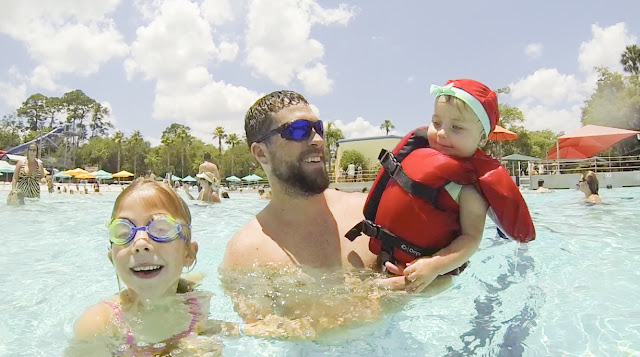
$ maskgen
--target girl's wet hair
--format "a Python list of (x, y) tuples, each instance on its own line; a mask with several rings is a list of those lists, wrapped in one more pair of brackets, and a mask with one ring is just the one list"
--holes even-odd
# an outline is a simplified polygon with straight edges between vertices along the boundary
[[(136, 193), (146, 208), (160, 208), (167, 211), (172, 217), (187, 224), (191, 225), (191, 216), (190, 211), (184, 200), (181, 199), (173, 189), (166, 184), (141, 177), (134, 180), (131, 185), (120, 193), (115, 202), (112, 213), (111, 219), (115, 219), (121, 207), (121, 202), (126, 198)], [(184, 232), (189, 242), (191, 239), (191, 233), (190, 229), (184, 229)]]
[(599, 186), (599, 182), (596, 175), (593, 171), (589, 171), (585, 173), (583, 173), (583, 178), (586, 182), (592, 194), (598, 194)]

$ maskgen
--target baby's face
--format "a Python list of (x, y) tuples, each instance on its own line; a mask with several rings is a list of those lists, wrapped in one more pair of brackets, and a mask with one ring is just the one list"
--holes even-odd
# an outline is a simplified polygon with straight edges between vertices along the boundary
[(469, 157), (473, 155), (477, 148), (484, 144), (484, 136), (482, 126), (476, 115), (461, 101), (455, 98), (448, 100), (446, 96), (439, 96), (436, 101), (432, 121), (428, 129), (427, 135), (430, 147), (450, 156), (457, 157)]

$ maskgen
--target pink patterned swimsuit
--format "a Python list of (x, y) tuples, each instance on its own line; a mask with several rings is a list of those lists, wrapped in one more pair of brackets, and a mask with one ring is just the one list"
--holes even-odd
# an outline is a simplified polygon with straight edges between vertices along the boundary
[(115, 355), (120, 356), (153, 356), (166, 354), (165, 349), (181, 339), (190, 335), (194, 330), (195, 326), (202, 316), (200, 305), (197, 298), (191, 297), (187, 299), (192, 318), (188, 329), (161, 342), (153, 344), (142, 342), (135, 342), (133, 335), (129, 327), (126, 326), (122, 318), (122, 311), (119, 304), (109, 301), (102, 301), (114, 311), (116, 322), (126, 327), (126, 341), (118, 347)]

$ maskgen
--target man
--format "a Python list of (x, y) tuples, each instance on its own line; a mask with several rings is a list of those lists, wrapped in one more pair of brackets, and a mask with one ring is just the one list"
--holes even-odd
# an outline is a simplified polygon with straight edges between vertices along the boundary
[[(233, 271), (270, 267), (283, 271), (290, 269), (298, 269), (311, 276), (320, 273), (368, 270), (376, 265), (377, 257), (368, 249), (369, 237), (362, 235), (352, 242), (344, 237), (346, 232), (363, 219), (362, 211), (367, 195), (360, 193), (350, 193), (329, 189), (329, 179), (325, 166), (323, 131), (322, 123), (312, 111), (304, 97), (297, 93), (289, 91), (278, 91), (269, 94), (258, 100), (248, 111), (245, 118), (245, 130), (250, 150), (265, 172), (271, 188), (271, 200), (261, 212), (234, 235), (228, 243), (222, 265), (223, 280)], [(337, 314), (352, 314), (353, 320), (374, 318), (379, 309), (374, 293), (367, 292), (361, 295), (362, 299), (353, 298), (354, 293), (339, 298), (349, 302), (330, 305), (324, 297), (316, 296), (305, 307), (294, 306), (304, 299), (287, 302), (281, 287), (270, 291), (279, 291), (279, 297), (266, 301), (250, 301), (227, 287), (241, 316), (248, 322), (267, 321), (270, 313), (295, 319), (294, 323), (305, 325), (302, 321), (312, 320), (314, 333), (323, 329), (336, 327), (341, 319)], [(320, 320), (335, 323), (335, 326), (317, 325)], [(237, 283), (240, 289), (248, 289), (247, 283)], [(273, 281), (268, 277), (254, 286)], [(277, 307), (278, 311), (266, 311)], [(238, 274), (238, 278), (249, 275)]]
[(220, 183), (220, 176), (219, 171), (216, 165), (210, 161), (211, 157), (209, 153), (205, 151), (204, 156), (204, 161), (199, 167), (199, 174), (202, 174), (206, 172), (212, 172), (215, 179), (214, 185), (219, 185)]
[(538, 182), (538, 186), (536, 190), (536, 192), (541, 193), (549, 193), (550, 191), (549, 189), (544, 186), (544, 181), (543, 179), (539, 179)]
[(300, 94), (288, 91), (272, 92), (260, 99), (250, 108), (245, 118), (245, 129), (251, 152), (264, 169), (271, 188), (271, 201), (258, 215), (236, 233), (228, 243), (223, 263), (223, 268), (251, 267), (255, 265), (273, 264), (326, 269), (369, 268), (375, 264), (377, 258), (368, 250), (368, 237), (362, 236), (352, 242), (344, 237), (345, 233), (363, 219), (362, 210), (367, 196), (360, 193), (349, 193), (328, 189), (329, 179), (325, 166), (323, 132), (322, 125), (305, 100)]

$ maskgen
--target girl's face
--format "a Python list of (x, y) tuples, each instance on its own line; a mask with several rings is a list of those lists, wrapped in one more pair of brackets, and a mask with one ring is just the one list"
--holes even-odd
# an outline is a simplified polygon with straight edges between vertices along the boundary
[(36, 158), (37, 156), (37, 148), (35, 145), (31, 145), (28, 147), (27, 156), (29, 159)]
[(580, 178), (577, 189), (584, 193), (587, 197), (591, 195), (591, 193), (592, 193), (584, 175)]
[(430, 147), (449, 156), (458, 157), (471, 157), (479, 147), (483, 141), (483, 131), (481, 123), (474, 113), (461, 103), (454, 99), (447, 101), (447, 96), (439, 96), (436, 101), (432, 121), (428, 129), (427, 136)]
[[(112, 245), (109, 255), (120, 279), (141, 298), (152, 298), (175, 295), (178, 283), (183, 267), (189, 266), (194, 262), (197, 245), (193, 242), (186, 243), (179, 237), (169, 242), (156, 242), (151, 239), (146, 231), (138, 231), (131, 242), (125, 245)], [(127, 219), (138, 227), (144, 226), (156, 215), (172, 215), (166, 210), (158, 207), (153, 208), (146, 205), (143, 197), (137, 192), (125, 198), (120, 203), (120, 208), (114, 218)], [(173, 217), (180, 223), (188, 224), (179, 218)]]

